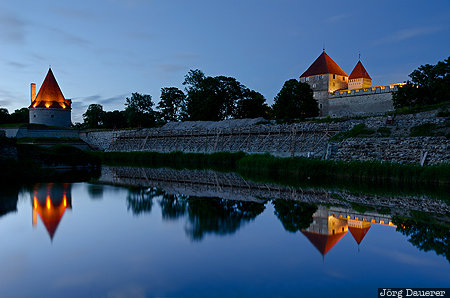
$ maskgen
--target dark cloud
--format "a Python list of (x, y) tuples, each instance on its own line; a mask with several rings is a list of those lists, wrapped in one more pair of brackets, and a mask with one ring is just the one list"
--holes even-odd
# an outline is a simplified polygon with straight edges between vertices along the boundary
[(27, 24), (24, 20), (21, 19), (17, 16), (11, 13), (6, 13), (2, 12), (4, 13), (0, 13), (0, 39), (6, 42), (19, 44), (23, 44), (25, 41), (26, 32), (25, 28)]
[(173, 56), (178, 59), (187, 60), (198, 59), (200, 56), (198, 54), (190, 52), (184, 52), (180, 53), (177, 53)]
[(125, 98), (130, 95), (123, 94), (111, 97), (106, 97), (96, 94), (98, 95), (94, 95), (83, 97), (72, 98), (72, 122), (83, 122), (82, 114), (85, 112), (90, 104), (99, 104), (103, 106), (104, 110), (108, 111), (110, 110), (117, 109), (121, 110), (124, 109)]
[(3, 107), (13, 105), (14, 103), (18, 103), (23, 102), (23, 98), (19, 97), (18, 97), (9, 91), (8, 90), (0, 89), (0, 106)]
[(371, 43), (374, 46), (385, 44), (398, 42), (406, 40), (420, 36), (427, 35), (437, 32), (443, 29), (442, 27), (432, 26), (425, 26), (423, 27), (418, 27), (400, 30), (396, 31), (391, 34), (384, 37), (376, 40)]
[(29, 65), (26, 64), (14, 61), (9, 61), (11, 62), (7, 62), (7, 66), (8, 65), (14, 68), (21, 69), (25, 68)]
[(83, 38), (71, 33), (62, 30), (58, 28), (52, 27), (48, 27), (50, 28), (46, 28), (50, 31), (53, 32), (54, 36), (55, 37), (61, 41), (65, 43), (69, 43), (73, 45), (82, 46), (87, 46), (91, 44), (91, 42)]
[(65, 7), (54, 7), (52, 10), (56, 13), (61, 15), (67, 18), (79, 19), (84, 21), (89, 20), (93, 20), (97, 17), (91, 12), (86, 10), (79, 10), (71, 8)]
[(156, 65), (159, 70), (166, 74), (171, 73), (187, 70), (188, 69), (187, 67), (183, 65), (171, 64), (160, 64)]
[(111, 97), (104, 97), (100, 95), (90, 95), (92, 96), (73, 98), (72, 100), (73, 102), (87, 107), (91, 104), (111, 105), (124, 104), (125, 102), (125, 98), (131, 95), (125, 94), (115, 96)]
[(332, 16), (327, 19), (328, 22), (333, 23), (338, 22), (342, 20), (350, 17), (352, 15), (348, 14), (340, 14)]

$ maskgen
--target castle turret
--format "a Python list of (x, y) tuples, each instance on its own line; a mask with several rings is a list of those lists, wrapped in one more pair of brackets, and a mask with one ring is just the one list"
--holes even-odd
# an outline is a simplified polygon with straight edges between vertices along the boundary
[(38, 124), (42, 124), (50, 126), (69, 127), (71, 124), (71, 99), (65, 99), (53, 74), (52, 70), (50, 68), (36, 97), (35, 94), (35, 85), (31, 84), (31, 96), (32, 101), (29, 110), (30, 123)]
[(341, 89), (348, 89), (348, 76), (324, 51), (300, 77), (300, 82), (305, 82), (309, 84), (314, 93), (314, 97), (318, 102), (321, 115), (326, 115), (328, 112), (328, 94)]
[(371, 86), (371, 78), (362, 64), (360, 60), (358, 62), (351, 73), (349, 78), (348, 79), (348, 89), (353, 89), (370, 88)]

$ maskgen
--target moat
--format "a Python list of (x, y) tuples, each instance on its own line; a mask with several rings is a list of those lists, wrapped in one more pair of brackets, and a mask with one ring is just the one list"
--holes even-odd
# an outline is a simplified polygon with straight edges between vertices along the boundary
[[(345, 191), (316, 188), (296, 188), (247, 181), (235, 174), (210, 171), (103, 167), (101, 177), (95, 181), (72, 183), (40, 183), (23, 188), (3, 187), (0, 193), (0, 234), (4, 240), (0, 248), (0, 297), (144, 297), (148, 296), (191, 297), (275, 297), (344, 297), (352, 293), (360, 297), (374, 297), (379, 287), (448, 287), (450, 272), (448, 248), (448, 204), (425, 195), (358, 194)], [(429, 210), (425, 216), (422, 209)]]

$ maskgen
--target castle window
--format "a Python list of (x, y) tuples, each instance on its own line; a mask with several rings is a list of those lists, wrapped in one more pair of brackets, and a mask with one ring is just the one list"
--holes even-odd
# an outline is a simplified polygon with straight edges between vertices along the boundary
[(335, 74), (333, 74), (333, 79), (335, 79)]
[(309, 81), (309, 77), (305, 77), (307, 78), (304, 80)]
[(319, 104), (319, 108), (322, 109), (323, 105), (324, 104)]
[(343, 81), (345, 81), (345, 77), (343, 77)]
[(316, 88), (316, 85), (318, 84), (313, 84), (313, 88)]
[(36, 115), (33, 115), (34, 118), (36, 118)]

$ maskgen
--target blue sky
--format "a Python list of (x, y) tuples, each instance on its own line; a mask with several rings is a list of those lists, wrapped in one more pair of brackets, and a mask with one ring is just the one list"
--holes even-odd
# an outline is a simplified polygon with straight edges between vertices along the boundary
[(376, 85), (406, 81), (410, 73), (421, 64), (433, 64), (448, 57), (450, 53), (450, 0), (418, 1), (348, 1), (240, 0), (217, 1), (209, 0), (141, 0), (41, 1), (7, 0), (0, 2), (0, 107), (6, 107), (10, 112), (30, 104), (30, 83), (35, 82), (40, 87), (50, 65), (66, 98), (74, 100), (72, 122), (80, 122), (88, 104), (101, 103), (105, 110), (123, 109), (126, 97), (134, 91), (152, 95), (154, 103), (159, 102), (160, 88), (173, 86), (183, 89), (184, 75), (191, 69), (200, 69), (208, 75), (220, 75), (233, 76), (246, 86), (262, 93), (270, 104), (286, 80), (299, 77), (320, 54), (324, 44), (327, 52), (348, 75), (356, 63), (360, 52), (362, 61)]

